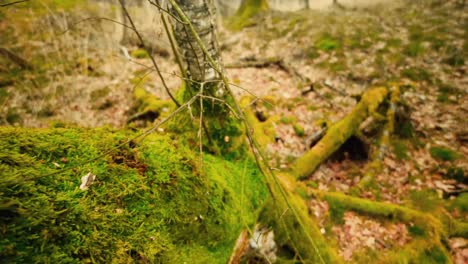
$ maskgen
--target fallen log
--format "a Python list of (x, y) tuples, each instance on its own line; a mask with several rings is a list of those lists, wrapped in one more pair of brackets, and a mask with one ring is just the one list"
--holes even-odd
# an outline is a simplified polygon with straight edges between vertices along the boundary
[(320, 164), (328, 158), (348, 139), (359, 131), (360, 124), (365, 121), (367, 117), (375, 113), (377, 109), (387, 96), (389, 92), (387, 88), (381, 87), (371, 89), (364, 93), (360, 102), (356, 106), (351, 113), (341, 120), (330, 127), (325, 135), (313, 148), (309, 150), (294, 163), (290, 172), (298, 179), (306, 179), (317, 169)]

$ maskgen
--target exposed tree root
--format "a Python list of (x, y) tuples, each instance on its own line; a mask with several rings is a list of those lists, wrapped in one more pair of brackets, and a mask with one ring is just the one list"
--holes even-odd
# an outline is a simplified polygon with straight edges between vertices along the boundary
[(370, 215), (376, 217), (384, 217), (389, 219), (403, 222), (424, 230), (423, 238), (415, 238), (413, 242), (405, 246), (403, 250), (394, 255), (390, 254), (390, 258), (385, 260), (385, 263), (400, 263), (404, 260), (422, 259), (427, 251), (433, 250), (434, 246), (440, 253), (445, 256), (446, 263), (451, 263), (449, 254), (444, 246), (443, 246), (449, 237), (461, 237), (468, 238), (468, 224), (455, 220), (448, 214), (444, 212), (440, 213), (438, 218), (428, 213), (421, 212), (416, 210), (397, 205), (349, 196), (341, 193), (333, 192), (325, 192), (314, 190), (308, 190), (308, 197), (327, 201), (332, 210), (345, 211), (355, 211), (362, 214)]

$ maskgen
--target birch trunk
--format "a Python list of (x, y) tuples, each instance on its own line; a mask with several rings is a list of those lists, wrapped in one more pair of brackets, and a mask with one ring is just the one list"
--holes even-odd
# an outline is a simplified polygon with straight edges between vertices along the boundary
[[(190, 32), (187, 26), (175, 20), (174, 25), (175, 38), (184, 61), (186, 70), (189, 77), (194, 83), (189, 84), (191, 89), (196, 89), (197, 85), (192, 84), (204, 83), (204, 89), (210, 96), (221, 97), (224, 95), (220, 74), (210, 65), (202, 49), (198, 44), (196, 39)], [(222, 65), (220, 62), (220, 54), (218, 46), (216, 34), (215, 7), (214, 0), (179, 0), (175, 1), (190, 20), (207, 50), (222, 71)], [(173, 13), (177, 18), (178, 16), (174, 10)]]

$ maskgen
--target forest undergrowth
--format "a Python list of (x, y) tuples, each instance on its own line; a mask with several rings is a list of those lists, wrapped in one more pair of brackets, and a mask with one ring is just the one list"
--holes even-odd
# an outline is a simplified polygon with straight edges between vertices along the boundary
[[(420, 263), (468, 263), (467, 216), (468, 204), (467, 183), (468, 163), (468, 96), (466, 27), (468, 14), (458, 1), (398, 1), (390, 3), (358, 8), (332, 8), (324, 11), (268, 12), (256, 17), (257, 22), (242, 29), (230, 30), (227, 23), (220, 27), (220, 46), (230, 82), (241, 87), (234, 90), (239, 100), (250, 100), (244, 88), (262, 99), (251, 104), (256, 124), (272, 169), (285, 170), (315, 144), (317, 136), (351, 112), (366, 91), (374, 87), (398, 88), (401, 96), (401, 114), (393, 133), (383, 145), (381, 136), (372, 132), (351, 138), (333, 155), (305, 180), (301, 195), (307, 202), (310, 215), (318, 224), (321, 233), (344, 260), (364, 264), (376, 259), (388, 263), (401, 259), (408, 261), (416, 255)], [(78, 2), (70, 6), (54, 5), (55, 1), (32, 8), (17, 7), (0, 10), (0, 47), (9, 49), (27, 60), (34, 67), (28, 70), (0, 56), (0, 123), (5, 126), (38, 127), (141, 127), (145, 122), (128, 122), (141, 110), (135, 107), (138, 88), (164, 100), (168, 99), (156, 76), (148, 74), (147, 69), (151, 63), (146, 53), (136, 46), (112, 44), (113, 34), (105, 34), (109, 21), (93, 20), (74, 25), (90, 15), (101, 15), (94, 9)], [(155, 53), (170, 88), (175, 91), (181, 83), (174, 60), (162, 49)], [(161, 104), (150, 122), (166, 117), (173, 105)], [(370, 177), (366, 177), (373, 168), (375, 151), (380, 153), (378, 170)], [(425, 226), (427, 219), (446, 226), (434, 231), (432, 226)], [(358, 199), (349, 201), (342, 193)], [(374, 147), (384, 145), (383, 151)]]

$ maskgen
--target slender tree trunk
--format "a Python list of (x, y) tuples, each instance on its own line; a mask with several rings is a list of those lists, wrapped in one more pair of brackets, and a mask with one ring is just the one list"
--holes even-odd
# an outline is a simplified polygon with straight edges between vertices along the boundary
[[(218, 89), (220, 85), (220, 75), (209, 63), (202, 49), (198, 44), (196, 39), (191, 33), (187, 26), (175, 21), (174, 26), (175, 38), (178, 45), (185, 64), (186, 69), (189, 76), (194, 82), (205, 83), (204, 89), (208, 88), (207, 93), (217, 97), (221, 97), (223, 93), (222, 89)], [(194, 27), (207, 50), (210, 55), (215, 61), (221, 69), (220, 56), (216, 35), (215, 6), (213, 0), (177, 0), (176, 2), (191, 21)], [(178, 16), (174, 11), (174, 16)]]
[[(179, 49), (186, 72), (184, 96), (185, 101), (198, 94), (204, 98), (192, 108), (200, 118), (200, 122), (208, 140), (208, 146), (213, 152), (220, 153), (233, 152), (241, 145), (239, 136), (243, 135), (243, 128), (240, 122), (227, 104), (233, 105), (234, 99), (228, 90), (223, 79), (224, 68), (221, 59), (216, 34), (216, 11), (214, 0), (170, 0), (177, 5), (191, 23), (191, 26), (181, 22), (182, 18), (176, 7), (172, 7), (171, 11), (174, 17), (180, 19), (174, 19), (173, 24), (175, 39)], [(198, 36), (194, 36), (192, 30), (196, 32)]]

